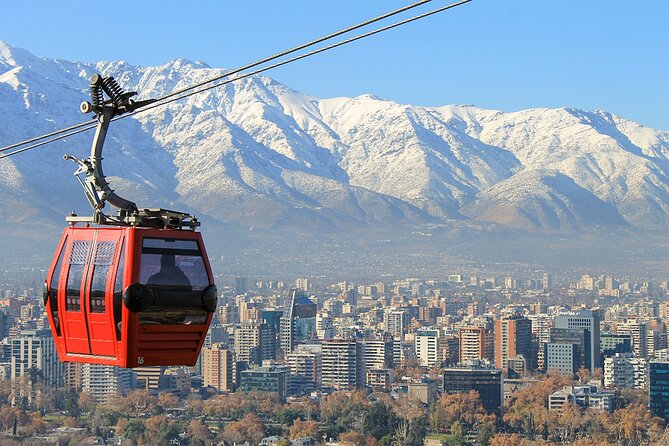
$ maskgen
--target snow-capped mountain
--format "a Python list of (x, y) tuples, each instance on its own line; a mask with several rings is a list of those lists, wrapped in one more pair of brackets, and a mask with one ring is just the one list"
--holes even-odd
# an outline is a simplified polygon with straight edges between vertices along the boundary
[[(534, 109), (510, 113), (465, 106), (425, 107), (399, 104), (367, 95), (354, 98), (318, 99), (261, 76), (255, 76), (113, 123), (105, 147), (104, 169), (113, 187), (142, 207), (160, 207), (189, 210), (213, 223), (274, 230), (339, 232), (362, 227), (401, 227), (430, 224), (491, 224), (535, 232), (569, 232), (612, 227), (666, 229), (669, 225), (669, 132), (653, 130), (605, 112), (568, 109)], [(201, 62), (178, 60), (156, 67), (136, 67), (123, 62), (84, 63), (45, 59), (0, 42), (0, 146), (87, 120), (78, 110), (78, 103), (88, 99), (88, 82), (93, 73), (114, 76), (126, 91), (138, 91), (140, 99), (153, 98), (224, 73)], [(76, 166), (62, 160), (63, 152), (86, 158), (92, 137), (90, 132), (0, 161), (0, 222), (22, 236), (45, 225), (61, 226), (63, 215), (76, 208), (82, 214), (90, 212), (76, 181), (71, 175)]]

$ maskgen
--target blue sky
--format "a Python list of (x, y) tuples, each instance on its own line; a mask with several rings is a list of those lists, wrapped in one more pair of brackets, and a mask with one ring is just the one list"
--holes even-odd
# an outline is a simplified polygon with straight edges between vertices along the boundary
[[(574, 107), (586, 109), (603, 109), (658, 129), (669, 130), (669, 0), (615, 0), (611, 1), (565, 0), (474, 0), (468, 4), (436, 16), (270, 72), (269, 76), (294, 88), (319, 97), (352, 96), (367, 93), (399, 102), (426, 105), (469, 104), (508, 111), (534, 107)], [(135, 65), (155, 65), (177, 58), (203, 60), (211, 66), (233, 68), (406, 4), (412, 0), (360, 0), (230, 1), (117, 0), (113, 2), (83, 1), (2, 0), (0, 40), (42, 56), (84, 61), (123, 59)], [(421, 12), (450, 2), (435, 0), (421, 8)]]

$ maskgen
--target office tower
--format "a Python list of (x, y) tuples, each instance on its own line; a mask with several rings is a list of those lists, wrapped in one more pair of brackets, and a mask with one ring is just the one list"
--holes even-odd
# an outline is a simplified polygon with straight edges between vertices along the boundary
[(132, 370), (113, 366), (94, 364), (81, 364), (81, 391), (90, 394), (97, 403), (105, 404), (112, 396), (129, 392), (135, 387), (135, 376)]
[(394, 339), (403, 339), (408, 330), (411, 321), (409, 312), (405, 310), (389, 310), (384, 313), (384, 328), (386, 332), (392, 335)]
[(270, 328), (267, 324), (249, 323), (244, 323), (235, 329), (234, 334), (234, 340), (236, 360), (245, 362), (251, 364), (261, 364), (263, 360), (275, 359), (275, 339)]
[(64, 365), (59, 361), (54, 341), (49, 329), (41, 330), (22, 330), (16, 337), (12, 339), (11, 348), (11, 370), (10, 374), (12, 381), (19, 377), (28, 376), (30, 370), (34, 368), (40, 370), (47, 385), (57, 387), (63, 386), (64, 382)]
[(669, 423), (669, 361), (652, 360), (649, 364), (649, 382), (650, 408), (651, 412), (656, 416), (663, 418), (665, 423)]
[(240, 381), (239, 390), (245, 392), (257, 391), (278, 393), (280, 400), (285, 400), (288, 394), (288, 386), (289, 368), (285, 366), (264, 366), (246, 370), (240, 372)]
[(495, 321), (495, 363), (497, 367), (503, 370), (508, 369), (508, 360), (519, 356), (523, 356), (526, 362), (530, 362), (530, 367), (533, 367), (532, 343), (532, 322), (528, 319), (519, 315), (514, 315), (509, 317), (503, 316)]
[(433, 328), (417, 329), (415, 336), (415, 348), (416, 356), (421, 366), (431, 367), (435, 365), (440, 365), (441, 361), (439, 348), (440, 332), (438, 329)]
[(363, 386), (365, 377), (360, 344), (353, 340), (336, 339), (322, 342), (322, 384), (323, 388), (332, 388), (336, 390), (352, 390)]
[(460, 362), (465, 362), (475, 360), (485, 359), (493, 361), (494, 356), (494, 338), (492, 333), (483, 327), (462, 327), (460, 330)]
[(580, 358), (579, 347), (577, 343), (559, 343), (549, 342), (544, 345), (544, 370), (549, 373), (556, 373), (571, 376), (579, 369)]
[(290, 368), (290, 374), (289, 395), (298, 396), (308, 395), (319, 389), (320, 361), (320, 354), (313, 352), (295, 352), (288, 354), (285, 358), (286, 362)]
[(233, 353), (220, 344), (215, 344), (210, 347), (206, 347), (202, 349), (202, 370), (203, 386), (207, 387), (210, 386), (220, 391), (233, 391)]
[(457, 393), (467, 393), (470, 391), (474, 391), (478, 392), (481, 401), (487, 412), (491, 413), (495, 412), (501, 414), (503, 398), (503, 379), (501, 370), (483, 365), (479, 362), (473, 361), (458, 367), (454, 367), (445, 369), (443, 375), (443, 385), (444, 393), (454, 394)]
[(297, 345), (316, 338), (316, 323), (317, 305), (314, 303), (298, 290), (291, 290), (288, 307), (280, 321), (280, 333), (281, 349), (284, 355), (292, 353)]
[[(577, 346), (577, 355), (574, 359), (575, 361), (574, 366), (577, 370), (584, 368), (591, 369), (590, 363), (591, 365), (590, 349), (587, 345), (589, 338), (588, 331), (584, 329), (577, 329), (553, 328), (551, 332), (551, 344), (561, 344), (565, 345), (569, 344), (573, 344)], [(546, 358), (544, 358), (544, 362), (546, 362)]]
[(584, 350), (582, 354), (584, 358), (584, 362), (583, 366), (587, 368), (593, 373), (600, 364), (600, 317), (599, 312), (591, 310), (572, 311), (560, 312), (556, 318), (555, 323), (555, 327), (559, 329), (576, 329), (585, 331)]
[(607, 357), (604, 361), (604, 384), (606, 387), (646, 389), (647, 383), (648, 361), (644, 358), (638, 358), (630, 353), (617, 353), (611, 357)]

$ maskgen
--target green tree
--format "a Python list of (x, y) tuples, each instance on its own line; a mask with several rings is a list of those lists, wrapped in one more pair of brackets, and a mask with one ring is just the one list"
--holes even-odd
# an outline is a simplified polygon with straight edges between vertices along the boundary
[(370, 435), (379, 440), (387, 435), (392, 434), (397, 429), (399, 422), (398, 418), (390, 407), (383, 403), (377, 403), (372, 405), (363, 417), (362, 430), (366, 435)]
[(284, 407), (277, 412), (277, 421), (281, 424), (289, 428), (297, 418), (300, 418), (301, 413), (299, 410), (292, 408)]
[(79, 417), (80, 413), (81, 413), (79, 405), (79, 396), (77, 392), (73, 389), (68, 389), (65, 398), (65, 410), (69, 416), (74, 417)]
[(120, 434), (123, 438), (131, 440), (135, 444), (137, 444), (139, 438), (143, 435), (146, 430), (146, 428), (142, 420), (138, 419), (133, 419), (126, 422), (123, 426)]

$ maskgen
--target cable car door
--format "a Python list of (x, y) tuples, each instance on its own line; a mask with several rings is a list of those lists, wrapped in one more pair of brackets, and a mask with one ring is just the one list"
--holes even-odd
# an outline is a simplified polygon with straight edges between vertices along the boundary
[(87, 280), (87, 271), (90, 261), (91, 249), (93, 244), (94, 230), (75, 230), (69, 235), (65, 256), (68, 265), (61, 273), (61, 282), (66, 286), (59, 291), (65, 295), (59, 296), (60, 308), (63, 323), (65, 346), (67, 353), (82, 354), (90, 354), (90, 348), (88, 330), (84, 308), (85, 291)]
[(90, 341), (91, 354), (101, 356), (116, 356), (117, 352), (116, 335), (113, 307), (113, 299), (114, 285), (122, 244), (122, 231), (98, 230), (91, 256), (91, 260), (88, 275), (89, 279), (86, 287), (85, 300), (85, 310)]

